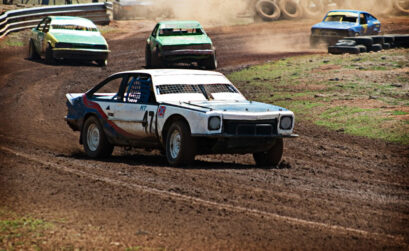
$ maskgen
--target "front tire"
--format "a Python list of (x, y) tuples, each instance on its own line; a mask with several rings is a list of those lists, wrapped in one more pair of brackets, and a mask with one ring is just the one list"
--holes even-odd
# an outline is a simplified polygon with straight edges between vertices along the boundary
[(39, 59), (40, 57), (38, 53), (36, 52), (34, 43), (32, 39), (30, 39), (29, 44), (29, 53), (28, 58), (32, 60), (35, 59)]
[(216, 57), (216, 56), (217, 55), (213, 54), (206, 60), (205, 64), (205, 68), (209, 70), (215, 70), (217, 68), (218, 64)]
[(149, 45), (146, 45), (145, 52), (145, 64), (147, 69), (153, 68), (152, 67), (152, 57)]
[(182, 121), (175, 121), (170, 127), (167, 134), (166, 145), (166, 157), (169, 164), (173, 166), (179, 166), (191, 164), (194, 160), (195, 155), (196, 151), (195, 142), (191, 135), (190, 130), (186, 123)]
[(283, 139), (279, 138), (277, 138), (275, 143), (273, 147), (271, 147), (268, 151), (264, 152), (261, 152), (253, 153), (253, 157), (255, 161), (257, 166), (265, 167), (272, 166), (277, 166), (281, 160), (283, 153)]
[(109, 157), (112, 153), (114, 146), (109, 143), (101, 126), (97, 118), (92, 116), (87, 119), (84, 124), (82, 132), (82, 140), (85, 152), (89, 157), (94, 158), (102, 158)]
[(45, 60), (46, 64), (52, 65), (56, 62), (55, 61), (53, 54), (52, 48), (50, 44), (48, 44), (45, 54)]

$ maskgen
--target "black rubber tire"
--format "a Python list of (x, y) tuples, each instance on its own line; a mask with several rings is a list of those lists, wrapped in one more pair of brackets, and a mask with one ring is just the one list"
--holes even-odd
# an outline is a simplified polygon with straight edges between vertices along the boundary
[(107, 59), (103, 60), (98, 60), (96, 61), (99, 66), (104, 67), (108, 65), (108, 63)]
[(409, 35), (407, 34), (403, 35), (395, 35), (395, 45), (396, 47), (405, 48), (409, 48)]
[(303, 14), (303, 9), (298, 3), (293, 0), (282, 0), (279, 2), (279, 6), (283, 17), (287, 19), (293, 19), (300, 18)]
[(357, 44), (358, 45), (364, 45), (368, 48), (371, 47), (374, 42), (373, 41), (372, 37), (366, 36), (363, 36), (359, 37), (346, 37), (342, 39), (345, 40), (354, 40)]
[(255, 6), (256, 14), (262, 18), (262, 20), (267, 21), (274, 21), (279, 19), (281, 15), (281, 11), (279, 6), (273, 1), (269, 0), (261, 0), (257, 1)]
[(162, 63), (159, 56), (159, 49), (157, 47), (153, 50), (155, 51), (151, 51), (151, 68), (160, 68), (162, 65)]
[(367, 51), (370, 51), (377, 52), (382, 50), (382, 45), (380, 44), (374, 44), (369, 48), (368, 48), (369, 50)]
[(384, 36), (380, 35), (375, 35), (371, 36), (373, 40), (373, 44), (379, 44), (383, 45), (385, 41), (384, 40)]
[(53, 54), (52, 48), (50, 44), (49, 43), (46, 49), (45, 56), (45, 60), (46, 64), (52, 65), (55, 64), (55, 60)]
[(300, 4), (303, 10), (303, 14), (308, 17), (315, 17), (322, 16), (325, 10), (324, 4), (322, 0), (301, 0)]
[(253, 157), (256, 163), (256, 165), (262, 167), (277, 166), (280, 162), (282, 158), (284, 146), (283, 141), (283, 139), (279, 138), (277, 138), (275, 144), (269, 150), (265, 152), (261, 152), (253, 153)]
[[(196, 143), (191, 134), (190, 129), (184, 121), (179, 120), (172, 123), (167, 131), (166, 140), (166, 157), (169, 164), (173, 166), (181, 166), (188, 165), (193, 163), (196, 152)], [(171, 138), (174, 132), (179, 133), (180, 137), (180, 149), (176, 156), (172, 156), (171, 150), (172, 146)]]
[(205, 62), (205, 68), (208, 70), (215, 70), (217, 68), (218, 64), (217, 59), (215, 54), (212, 54)]
[(152, 57), (149, 45), (146, 45), (145, 50), (145, 67), (148, 69), (152, 68), (152, 60), (151, 56)]
[[(104, 158), (108, 157), (112, 154), (114, 147), (113, 145), (108, 142), (108, 141), (101, 125), (97, 118), (93, 116), (90, 116), (85, 122), (83, 126), (81, 135), (82, 137), (81, 141), (83, 144), (84, 150), (89, 157), (94, 158)], [(98, 129), (99, 135), (99, 140), (97, 148), (94, 150), (90, 149), (90, 147), (88, 143), (88, 131), (90, 126), (95, 126), (96, 129)]]
[(39, 59), (40, 57), (36, 50), (35, 51), (35, 46), (33, 41), (31, 38), (29, 41), (29, 47), (28, 58), (32, 60), (35, 59)]
[(361, 49), (356, 46), (329, 46), (328, 49), (328, 53), (333, 54), (347, 54), (345, 53), (354, 54), (359, 54)]
[(366, 53), (367, 51), (367, 47), (364, 45), (357, 45), (356, 47), (360, 49), (360, 53)]
[(393, 35), (384, 35), (384, 42), (386, 43), (393, 44), (395, 41), (395, 36)]
[(395, 8), (404, 13), (409, 13), (409, 2), (407, 1), (398, 0), (394, 0), (393, 5), (394, 3)]
[(345, 40), (341, 39), (343, 40), (338, 40), (338, 42), (334, 45), (337, 46), (356, 46), (357, 44), (355, 40)]
[(384, 43), (382, 46), (383, 49), (390, 49), (391, 47), (392, 46), (388, 43)]

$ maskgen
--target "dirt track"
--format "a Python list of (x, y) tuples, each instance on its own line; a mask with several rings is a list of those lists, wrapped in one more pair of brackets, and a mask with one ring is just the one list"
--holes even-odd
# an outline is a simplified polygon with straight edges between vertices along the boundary
[[(172, 168), (167, 166), (165, 158), (154, 152), (116, 150), (112, 158), (102, 161), (87, 159), (78, 143), (78, 134), (71, 131), (62, 118), (66, 115), (65, 93), (85, 91), (110, 74), (119, 71), (144, 67), (144, 41), (153, 24), (148, 22), (113, 23), (119, 31), (107, 34), (112, 51), (108, 68), (102, 68), (89, 64), (66, 63), (51, 67), (40, 61), (25, 60), (26, 48), (0, 49), (0, 202), (20, 214), (29, 214), (46, 220), (65, 219), (57, 223), (59, 230), (49, 234), (41, 246), (47, 248), (68, 247), (118, 249), (134, 246), (157, 248), (204, 250), (222, 249), (235, 250), (274, 249), (378, 249), (409, 248), (409, 149), (403, 146), (334, 132), (304, 122), (296, 124), (296, 131), (301, 138), (285, 141), (284, 160), (277, 169), (266, 170), (254, 168), (251, 155), (199, 156), (192, 168)], [(247, 65), (294, 55), (325, 52), (321, 50), (310, 50), (307, 46), (309, 28), (313, 22), (282, 22), (207, 29), (216, 44), (221, 71), (231, 71)], [(384, 31), (391, 33), (409, 33), (409, 18), (384, 20)]]

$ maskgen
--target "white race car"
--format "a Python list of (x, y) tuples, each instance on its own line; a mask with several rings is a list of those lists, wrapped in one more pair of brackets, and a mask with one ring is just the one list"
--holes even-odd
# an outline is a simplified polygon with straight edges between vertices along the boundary
[(68, 110), (66, 121), (73, 130), (81, 132), (80, 141), (84, 146), (84, 150), (90, 157), (97, 158), (110, 156), (114, 146), (122, 146), (163, 150), (169, 163), (174, 166), (191, 164), (196, 154), (227, 153), (252, 153), (258, 166), (274, 166), (280, 162), (283, 152), (283, 138), (298, 136), (293, 134), (294, 113), (284, 108), (264, 103), (248, 101), (230, 81), (221, 73), (209, 71), (193, 70), (159, 69), (161, 70), (140, 70), (121, 72), (112, 75), (85, 93), (70, 93), (66, 95)]

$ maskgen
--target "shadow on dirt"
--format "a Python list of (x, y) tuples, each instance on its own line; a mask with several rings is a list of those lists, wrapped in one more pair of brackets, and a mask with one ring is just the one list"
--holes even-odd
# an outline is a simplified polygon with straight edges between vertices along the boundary
[(220, 169), (231, 169), (235, 170), (254, 169), (263, 169), (267, 170), (278, 169), (288, 169), (292, 168), (290, 163), (289, 163), (284, 160), (280, 162), (278, 166), (271, 166), (261, 167), (249, 164), (236, 163), (226, 162), (210, 162), (196, 159), (192, 165), (176, 167), (169, 166), (165, 156), (160, 154), (143, 154), (141, 153), (135, 154), (115, 155), (108, 158), (100, 159), (93, 159), (89, 157), (83, 152), (74, 152), (70, 155), (60, 154), (56, 156), (59, 157), (73, 158), (79, 160), (89, 160), (104, 163), (112, 163), (132, 165), (139, 166), (141, 165), (153, 167), (168, 167), (177, 169), (196, 170), (201, 169), (205, 170)]
[(52, 64), (47, 64), (44, 59), (35, 59), (25, 58), (25, 60), (34, 62), (45, 65), (52, 66), (76, 66), (80, 67), (87, 66), (98, 67), (102, 67), (103, 66), (99, 66), (96, 62), (90, 61), (76, 60), (62, 59), (56, 59), (54, 63)]

